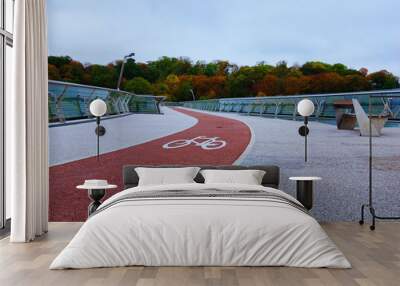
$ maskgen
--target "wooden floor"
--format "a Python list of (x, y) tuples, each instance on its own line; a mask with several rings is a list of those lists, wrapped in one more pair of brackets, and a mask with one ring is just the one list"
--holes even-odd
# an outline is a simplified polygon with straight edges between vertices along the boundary
[(29, 244), (10, 244), (7, 238), (0, 241), (0, 286), (35, 285), (69, 286), (82, 285), (138, 285), (142, 286), (165, 285), (169, 286), (190, 285), (225, 285), (229, 286), (240, 285), (253, 285), (257, 286), (266, 285), (363, 285), (382, 285), (386, 286), (395, 285), (400, 285), (400, 223), (387, 223), (379, 222), (376, 232), (371, 232), (367, 226), (360, 226), (355, 223), (344, 223), (324, 224), (324, 228), (351, 262), (354, 268), (348, 270), (330, 269), (310, 269), (279, 267), (133, 267), (78, 270), (48, 270), (48, 266), (54, 258), (58, 254), (80, 227), (81, 223), (51, 223), (49, 233), (41, 239)]

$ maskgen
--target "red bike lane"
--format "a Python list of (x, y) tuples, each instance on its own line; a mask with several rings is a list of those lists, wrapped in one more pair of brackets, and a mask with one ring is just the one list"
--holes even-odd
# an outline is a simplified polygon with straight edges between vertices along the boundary
[[(247, 125), (240, 121), (223, 117), (179, 108), (174, 109), (199, 120), (194, 126), (180, 132), (141, 144), (100, 155), (99, 162), (96, 157), (91, 157), (51, 167), (50, 168), (49, 213), (49, 221), (84, 221), (87, 217), (87, 207), (90, 201), (85, 190), (78, 190), (74, 188), (86, 179), (106, 179), (111, 183), (119, 185), (118, 189), (107, 192), (107, 197), (122, 190), (122, 166), (129, 164), (158, 165), (176, 164), (187, 165), (229, 165), (234, 163), (245, 150), (251, 140), (251, 132)], [(176, 140), (190, 140), (200, 136), (208, 138), (218, 137), (202, 147), (190, 141), (185, 142), (181, 141), (174, 145), (187, 145), (182, 147), (166, 149), (164, 145)], [(197, 139), (198, 143), (206, 141)], [(216, 150), (212, 147), (221, 147)], [(226, 142), (225, 146), (222, 141)]]

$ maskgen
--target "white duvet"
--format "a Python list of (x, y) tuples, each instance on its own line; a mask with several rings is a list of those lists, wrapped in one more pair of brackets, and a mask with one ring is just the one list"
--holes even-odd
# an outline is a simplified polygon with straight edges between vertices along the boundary
[[(124, 201), (105, 209), (87, 220), (72, 240), (51, 264), (50, 269), (106, 267), (135, 265), (156, 266), (278, 266), (350, 268), (350, 264), (341, 252), (330, 239), (314, 218), (289, 205), (255, 199), (235, 198), (186, 198), (181, 200), (174, 198), (153, 199), (136, 201)], [(174, 190), (202, 190), (206, 188), (214, 188), (230, 190), (264, 190), (282, 195), (295, 201), (292, 197), (279, 190), (251, 185), (205, 184), (182, 184), (172, 185), (139, 187), (128, 189), (109, 198), (102, 206), (130, 192)]]

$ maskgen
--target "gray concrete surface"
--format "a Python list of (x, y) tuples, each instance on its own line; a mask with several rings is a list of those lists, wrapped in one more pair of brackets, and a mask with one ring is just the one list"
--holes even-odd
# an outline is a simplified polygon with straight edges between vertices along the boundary
[[(361, 204), (368, 200), (368, 158), (369, 146), (368, 137), (360, 137), (358, 131), (337, 130), (336, 126), (317, 122), (310, 122), (309, 151), (309, 161), (304, 163), (304, 138), (298, 135), (298, 128), (302, 125), (301, 121), (286, 120), (243, 115), (232, 113), (209, 113), (239, 120), (245, 123), (251, 128), (254, 142), (240, 163), (244, 165), (263, 164), (278, 164), (281, 168), (281, 189), (295, 196), (295, 182), (289, 180), (289, 176), (322, 176), (322, 181), (316, 182), (314, 192), (315, 197), (314, 206), (311, 212), (320, 221), (359, 221)], [(400, 128), (384, 128), (383, 136), (373, 138), (373, 187), (374, 201), (378, 215), (385, 216), (400, 216)]]

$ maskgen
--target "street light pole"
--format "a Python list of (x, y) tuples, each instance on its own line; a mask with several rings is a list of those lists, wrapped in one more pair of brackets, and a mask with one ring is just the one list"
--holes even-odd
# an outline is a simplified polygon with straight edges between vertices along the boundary
[(131, 57), (135, 56), (135, 53), (131, 53), (127, 55), (126, 54), (123, 59), (121, 68), (119, 77), (117, 85), (117, 90), (120, 90), (120, 87), (123, 75), (124, 69), (125, 64), (128, 58), (133, 58)]
[(197, 100), (195, 99), (195, 95), (192, 88), (191, 90), (190, 88), (190, 93), (191, 91), (193, 101)]

